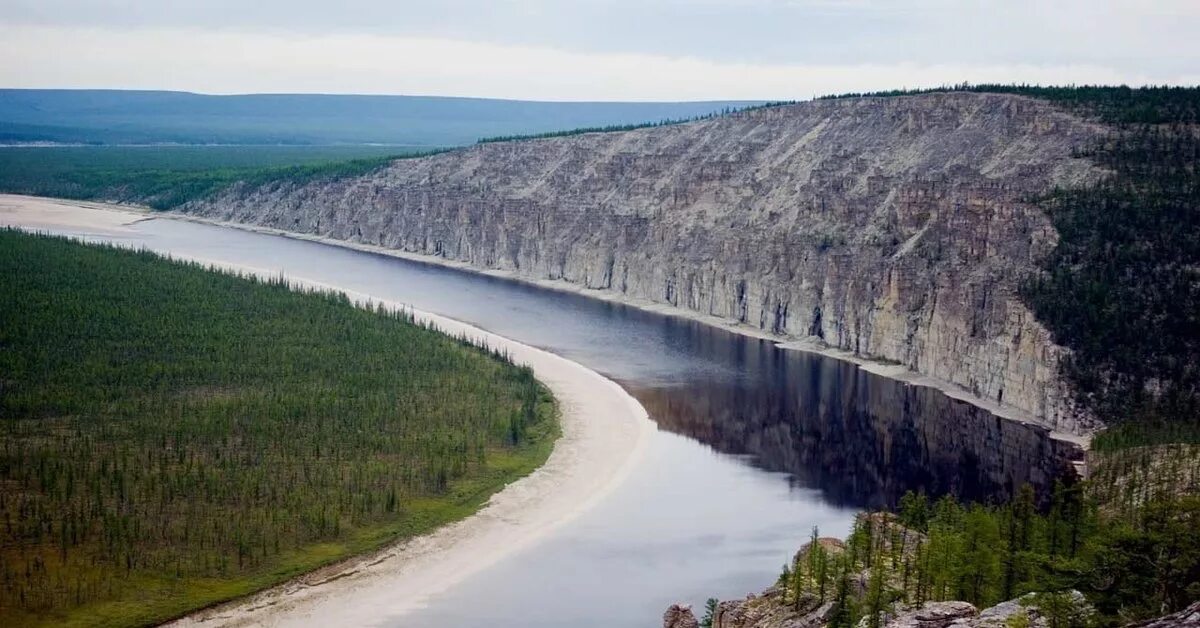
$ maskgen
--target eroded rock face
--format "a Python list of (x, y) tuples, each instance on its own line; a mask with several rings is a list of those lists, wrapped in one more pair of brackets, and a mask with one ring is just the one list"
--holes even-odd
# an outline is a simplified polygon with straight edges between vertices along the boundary
[(1019, 281), (1054, 244), (1057, 236), (1046, 216), (1026, 201), (1057, 186), (1076, 186), (1101, 175), (1089, 162), (1071, 155), (1097, 138), (1103, 129), (1041, 101), (1009, 95), (959, 93), (826, 101), (752, 111), (696, 123), (625, 132), (481, 145), (447, 154), (400, 161), (373, 175), (332, 182), (241, 187), (183, 210), (199, 215), (428, 254), (539, 279), (556, 279), (712, 315), (785, 336), (808, 337), (866, 356), (891, 360), (987, 399), (1016, 407), (1070, 432), (1087, 428), (1092, 421), (1074, 408), (1057, 369), (1063, 352), (1015, 295)]
[(663, 617), (663, 628), (699, 628), (698, 622), (689, 606), (685, 606), (674, 604), (668, 608)]
[(720, 602), (713, 616), (713, 628), (823, 628), (833, 614), (833, 602), (822, 603), (814, 596), (806, 596), (798, 602), (785, 602), (782, 591), (776, 588), (771, 588), (758, 595), (749, 595), (745, 599)]

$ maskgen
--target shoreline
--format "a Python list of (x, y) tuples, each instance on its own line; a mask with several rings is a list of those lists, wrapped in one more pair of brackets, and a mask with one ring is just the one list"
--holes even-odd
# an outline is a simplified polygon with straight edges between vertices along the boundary
[(975, 406), (1003, 419), (1045, 430), (1050, 438), (1078, 446), (1085, 452), (1089, 449), (1094, 432), (1079, 434), (1059, 431), (1029, 412), (977, 396), (957, 385), (914, 371), (903, 365), (856, 355), (852, 352), (827, 346), (809, 339), (777, 336), (756, 328), (731, 322), (726, 319), (652, 301), (627, 296), (611, 290), (589, 289), (564, 280), (534, 279), (506, 270), (480, 268), (461, 261), (373, 245), (243, 223), (224, 221), (168, 211), (150, 217), (185, 221), (313, 242), (397, 258), (428, 265), (442, 267), (515, 282), (561, 293), (573, 294), (675, 318), (694, 321), (732, 333), (771, 342), (781, 349), (808, 352), (854, 364), (866, 372), (913, 386), (933, 388), (953, 399)]
[(146, 219), (160, 218), (190, 222), (319, 243), (492, 277), (562, 293), (573, 294), (630, 307), (665, 316), (694, 321), (733, 333), (774, 343), (779, 348), (812, 353), (854, 364), (867, 372), (914, 386), (933, 388), (951, 398), (975, 406), (1003, 419), (1046, 430), (1050, 438), (1078, 446), (1086, 453), (1089, 449), (1094, 432), (1079, 434), (1058, 431), (1031, 413), (977, 396), (958, 385), (913, 371), (906, 366), (865, 357), (803, 338), (781, 337), (756, 328), (731, 322), (719, 317), (624, 295), (611, 290), (591, 289), (563, 280), (529, 278), (507, 270), (478, 268), (466, 262), (368, 244), (250, 224), (218, 220), (180, 213), (175, 210), (159, 212), (144, 207), (112, 204), (100, 202), (0, 194), (0, 201), (6, 197), (40, 200), (99, 209), (109, 209), (139, 215)]
[[(614, 381), (570, 360), (447, 317), (414, 309), (407, 305), (296, 276), (285, 277), (294, 289), (340, 291), (363, 307), (379, 305), (410, 312), (417, 322), (430, 323), (445, 335), (468, 335), (475, 343), (506, 351), (515, 363), (528, 365), (554, 396), (559, 407), (561, 434), (545, 464), (530, 474), (505, 486), (474, 514), (417, 537), (397, 541), (371, 553), (347, 558), (252, 594), (194, 612), (166, 624), (174, 626), (215, 625), (372, 625), (422, 607), (427, 600), (507, 557), (537, 542), (605, 497), (627, 477), (644, 452), (648, 437), (657, 429), (642, 406)], [(122, 206), (0, 194), (0, 224), (36, 231), (72, 229), (85, 235), (116, 236), (132, 233), (131, 225), (156, 215)], [(175, 259), (198, 262), (215, 270), (248, 273), (268, 278), (279, 278), (278, 271), (165, 252)]]

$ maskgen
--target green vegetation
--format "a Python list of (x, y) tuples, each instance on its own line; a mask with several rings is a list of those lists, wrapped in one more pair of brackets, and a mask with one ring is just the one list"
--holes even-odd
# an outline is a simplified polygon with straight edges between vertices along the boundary
[(100, 200), (147, 205), (156, 209), (169, 209), (190, 201), (209, 196), (238, 182), (254, 185), (275, 181), (300, 183), (324, 179), (331, 180), (362, 175), (382, 167), (394, 159), (432, 154), (393, 146), (74, 146), (70, 147), (0, 147), (0, 191), (14, 193), (86, 200)]
[(698, 623), (701, 628), (712, 628), (716, 613), (718, 608), (719, 602), (716, 598), (707, 598), (705, 605), (705, 609), (703, 614)]
[(516, 134), (481, 138), (476, 142), (480, 144), (526, 140), (544, 139), (573, 136), (590, 133), (603, 133), (627, 131), (646, 128), (654, 128), (712, 119), (719, 117), (766, 108), (795, 104), (798, 101), (777, 101), (742, 107), (726, 107), (718, 111), (689, 117), (669, 118), (660, 120), (637, 123), (582, 127), (547, 132), (528, 134)]
[[(1091, 151), (1090, 157), (1113, 173), (1093, 187), (1057, 191), (1041, 201), (1061, 237), (1056, 248), (1043, 263), (1044, 272), (1027, 283), (1022, 293), (1040, 319), (1075, 356), (1064, 367), (1084, 403), (1106, 421), (1138, 423), (1140, 436), (1146, 443), (1171, 438), (1200, 443), (1200, 260), (1200, 135), (1187, 123), (1200, 108), (1200, 90), (1144, 91), (1145, 103), (1133, 98), (1119, 111), (1176, 113), (1181, 117), (1169, 124), (1118, 125), (1110, 137)], [(1173, 97), (1156, 98), (1164, 92)]]
[(0, 230), (0, 446), (0, 625), (145, 625), (264, 587), (330, 562), (435, 528), (473, 512), (506, 483), (533, 470), (547, 458), (557, 431), (552, 400), (526, 367), (423, 327), (402, 313), (358, 309), (344, 295), (293, 292), (283, 281), (261, 281), (213, 272), (139, 252)]
[(1053, 101), (1110, 124), (1111, 133), (1084, 155), (1112, 173), (1099, 183), (1082, 189), (1060, 190), (1035, 201), (1049, 214), (1060, 237), (1054, 252), (1042, 261), (1042, 272), (1023, 285), (1021, 294), (1059, 342), (1074, 351), (1064, 368), (1084, 404), (1106, 422), (1128, 424), (1097, 440), (1098, 447), (1175, 442), (1200, 443), (1200, 258), (1200, 136), (1195, 125), (1200, 122), (1200, 87), (1053, 87), (965, 84), (928, 90), (903, 90), (829, 97), (892, 96), (943, 91), (1012, 93)]
[(519, 134), (485, 137), (478, 139), (477, 144), (494, 143), (527, 140), (546, 139), (560, 137), (566, 137), (590, 133), (603, 133), (627, 131), (638, 129), (667, 126), (705, 119), (729, 113), (729, 109), (722, 112), (689, 118), (670, 119), (648, 122), (574, 128), (562, 130), (528, 134)]
[(1104, 121), (1117, 124), (1163, 124), (1200, 122), (1200, 87), (1158, 86), (1143, 87), (1086, 85), (1080, 86), (1041, 86), (1014, 84), (974, 84), (964, 83), (956, 85), (921, 89), (904, 89), (873, 92), (851, 93), (823, 96), (817, 100), (870, 97), (891, 97), (946, 92), (1003, 93), (1021, 95), (1053, 101), (1086, 113), (1097, 114)]
[[(928, 601), (964, 600), (983, 608), (1030, 593), (1037, 593), (1031, 600), (1052, 623), (1063, 627), (1081, 625), (1112, 626), (1181, 609), (1200, 596), (1200, 541), (1193, 532), (1200, 526), (1200, 499), (1190, 498), (1149, 503), (1132, 519), (1102, 518), (1080, 487), (1058, 486), (1047, 512), (1038, 512), (1032, 490), (1026, 485), (1011, 503), (1003, 506), (964, 505), (947, 496), (932, 504), (922, 495), (906, 495), (897, 514), (861, 515), (844, 548), (818, 542), (815, 529), (812, 542), (780, 576), (788, 600), (800, 609), (833, 601), (832, 627), (853, 626), (864, 616), (877, 622), (878, 612), (900, 603), (914, 607)], [(1080, 590), (1097, 611), (1095, 616), (1085, 617), (1070, 600), (1070, 590)]]

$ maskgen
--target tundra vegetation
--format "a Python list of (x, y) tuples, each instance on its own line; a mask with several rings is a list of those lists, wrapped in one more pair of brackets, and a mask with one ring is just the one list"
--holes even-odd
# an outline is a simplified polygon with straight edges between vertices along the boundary
[(0, 625), (145, 625), (259, 589), (330, 562), (435, 528), (473, 512), (495, 491), (545, 462), (557, 433), (553, 401), (528, 368), (513, 365), (504, 354), (443, 335), (399, 311), (362, 309), (340, 294), (293, 291), (282, 279), (267, 281), (219, 273), (151, 254), (5, 230), (0, 232), (0, 478)]

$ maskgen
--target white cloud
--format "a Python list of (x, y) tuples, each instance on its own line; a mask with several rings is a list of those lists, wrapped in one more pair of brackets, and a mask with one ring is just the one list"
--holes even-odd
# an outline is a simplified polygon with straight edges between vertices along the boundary
[(84, 27), (0, 26), (0, 85), (12, 87), (68, 87), (174, 89), (213, 93), (298, 92), (462, 95), (551, 100), (626, 100), (769, 99), (805, 98), (826, 93), (937, 85), (956, 82), (1105, 83), (1180, 83), (1196, 77), (1132, 73), (1096, 64), (970, 64), (962, 63), (748, 64), (651, 54), (573, 52), (540, 47), (386, 35), (346, 34), (315, 36), (169, 28), (110, 30)]

